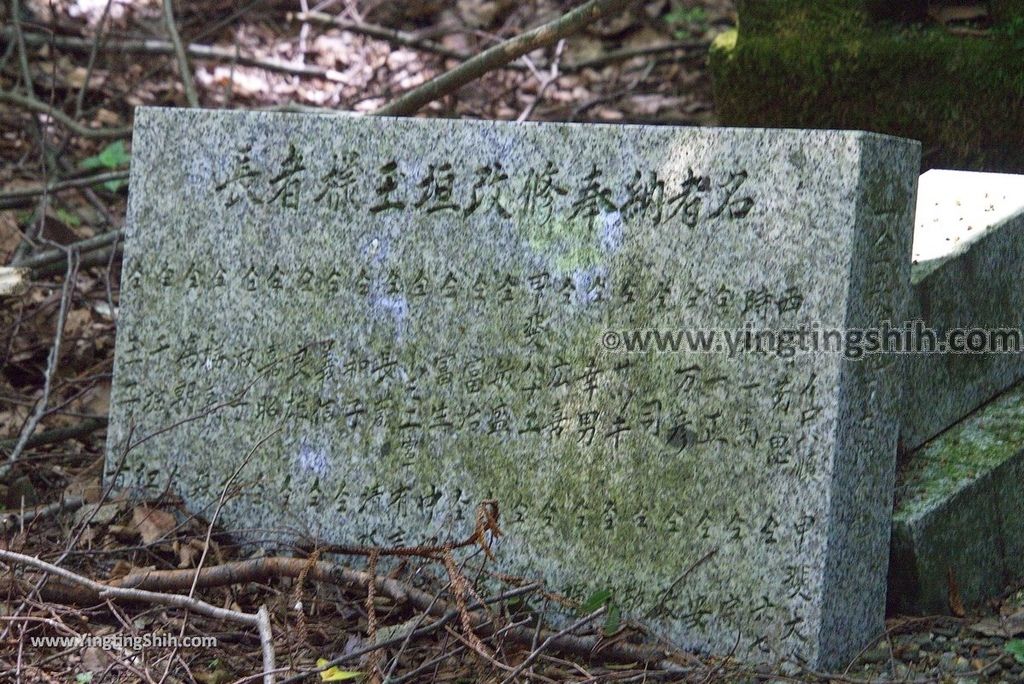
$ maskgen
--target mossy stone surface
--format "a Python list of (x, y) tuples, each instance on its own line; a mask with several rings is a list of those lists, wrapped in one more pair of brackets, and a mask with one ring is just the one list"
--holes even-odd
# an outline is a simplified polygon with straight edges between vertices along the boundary
[(1024, 173), (1024, 13), (1008, 2), (995, 12), (1000, 20), (986, 36), (955, 35), (938, 26), (877, 21), (878, 12), (860, 3), (831, 3), (791, 0), (784, 2), (751, 2), (740, 4), (737, 39), (716, 41), (709, 58), (719, 119), (725, 125), (811, 128), (851, 128), (868, 130), (922, 140), (925, 168), (939, 167)]
[(807, 31), (837, 33), (843, 30), (864, 25), (869, 18), (868, 3), (863, 0), (836, 0), (832, 2), (809, 2), (805, 0), (737, 0), (737, 12), (740, 18), (740, 26), (744, 34), (752, 36), (768, 35), (775, 36), (800, 35)]
[(911, 455), (897, 478), (897, 501), (894, 514), (888, 603), (891, 611), (941, 614), (950, 613), (951, 586), (966, 606), (975, 606), (993, 597), (1024, 575), (1024, 451), (1024, 387), (1017, 386)]
[(125, 454), (124, 486), (177, 491), (194, 511), (210, 513), (232, 471), (246, 484), (222, 511), (220, 522), (249, 536), (387, 547), (464, 539), (473, 528), (478, 503), (497, 499), (505, 534), (494, 547), (500, 570), (546, 581), (575, 600), (609, 589), (618, 605), (683, 645), (758, 660), (796, 660), (827, 668), (845, 662), (882, 628), (896, 437), (897, 359), (879, 356), (855, 362), (833, 353), (799, 356), (615, 352), (608, 332), (791, 326), (866, 327), (904, 315), (909, 284), (910, 229), (919, 153), (916, 143), (856, 132), (782, 131), (381, 119), (287, 114), (141, 109), (136, 118), (123, 285), (108, 450), (110, 472)]

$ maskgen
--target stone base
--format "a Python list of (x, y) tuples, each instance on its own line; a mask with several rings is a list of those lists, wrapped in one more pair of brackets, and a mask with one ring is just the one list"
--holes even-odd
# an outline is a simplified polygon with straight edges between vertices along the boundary
[[(908, 321), (920, 321), (941, 335), (958, 328), (1018, 331), (1024, 318), (1024, 291), (1018, 283), (1024, 266), (1024, 176), (957, 171), (931, 170), (920, 177), (916, 214), (912, 274), (912, 292)], [(960, 353), (922, 354), (906, 356), (901, 433), (904, 450), (912, 452), (1024, 378), (1024, 355), (1015, 353), (964, 354)]]
[(896, 504), (893, 521), (888, 596), (889, 612), (949, 613), (954, 590), (967, 608), (999, 594), (1010, 583), (1024, 575), (1024, 389), (1024, 385), (1018, 385), (912, 454), (897, 474)]

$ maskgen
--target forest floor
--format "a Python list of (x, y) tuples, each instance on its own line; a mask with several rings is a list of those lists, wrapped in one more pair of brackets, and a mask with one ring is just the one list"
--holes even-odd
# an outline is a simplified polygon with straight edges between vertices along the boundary
[[(119, 296), (120, 234), (124, 223), (132, 112), (137, 105), (294, 109), (310, 107), (369, 112), (488, 46), (566, 11), (573, 3), (550, 0), (472, 0), (395, 3), (373, 0), (178, 2), (173, 23), (186, 49), (195, 92), (186, 89), (161, 0), (23, 0), (0, 8), (0, 260), (30, 266), (27, 286), (0, 298), (0, 480), (0, 593), (0, 679), (29, 682), (252, 682), (268, 647), (253, 616), (265, 606), (280, 681), (315, 668), (319, 659), (345, 658), (338, 668), (306, 679), (433, 682), (825, 681), (1024, 682), (1022, 597), (1014, 594), (967, 615), (891, 618), (879, 640), (842, 673), (756, 671), (726, 659), (699, 658), (667, 647), (641, 625), (610, 620), (607, 605), (573, 606), (541, 587), (491, 573), (482, 544), (488, 516), (481, 516), (465, 548), (412, 552), (377, 576), (377, 556), (329, 557), (314, 549), (295, 549), (295, 558), (266, 558), (206, 520), (191, 515), (169, 494), (151, 502), (127, 502), (102, 487), (101, 475)], [(730, 0), (649, 0), (630, 12), (490, 73), (422, 110), (428, 117), (711, 125), (716, 121), (705, 60), (713, 36), (736, 23)], [(32, 646), (31, 637), (45, 635), (142, 636), (147, 634), (215, 636), (217, 646), (168, 648)], [(81, 577), (129, 592), (149, 570), (152, 590), (189, 595), (189, 610), (173, 609), (161, 598), (100, 594)], [(549, 606), (584, 618), (575, 634), (558, 634), (543, 621)], [(473, 579), (482, 576), (505, 583), (487, 611), (476, 604)], [(31, 567), (13, 554), (36, 557), (76, 575), (42, 585), (41, 566)], [(200, 599), (231, 614), (223, 620), (197, 603)], [(217, 569), (239, 570), (243, 561), (252, 573), (223, 577)], [(196, 567), (204, 568), (204, 581), (192, 587)]]

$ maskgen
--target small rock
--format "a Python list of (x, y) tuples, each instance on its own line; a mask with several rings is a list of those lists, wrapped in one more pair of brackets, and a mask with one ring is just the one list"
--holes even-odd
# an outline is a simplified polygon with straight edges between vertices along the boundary
[(900, 657), (905, 660), (909, 660), (913, 661), (919, 659), (921, 656), (921, 647), (916, 643), (909, 643), (904, 645), (900, 654)]
[(860, 660), (865, 663), (880, 663), (888, 661), (890, 658), (890, 650), (883, 644), (879, 644), (864, 652)]

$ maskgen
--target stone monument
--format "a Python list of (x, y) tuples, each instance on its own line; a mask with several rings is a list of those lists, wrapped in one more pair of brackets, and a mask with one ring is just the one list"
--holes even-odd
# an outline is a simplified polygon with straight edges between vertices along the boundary
[(573, 598), (608, 589), (619, 606), (684, 646), (765, 661), (792, 660), (823, 668), (842, 664), (882, 630), (897, 430), (898, 357), (678, 352), (628, 353), (623, 344), (633, 331), (868, 327), (903, 319), (909, 290), (910, 236), (919, 158), (918, 144), (868, 133), (449, 121), (141, 108), (136, 119), (108, 460), (123, 486), (177, 491), (194, 511), (210, 513), (232, 472), (251, 484), (223, 510), (220, 520), (233, 530), (265, 536), (267, 528), (336, 543), (395, 546), (466, 537), (480, 501), (497, 499), (504, 533), (495, 550), (501, 570), (537, 578)]

